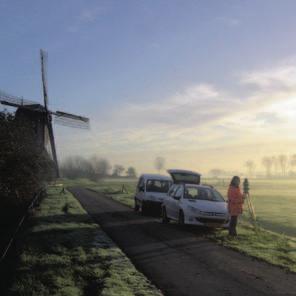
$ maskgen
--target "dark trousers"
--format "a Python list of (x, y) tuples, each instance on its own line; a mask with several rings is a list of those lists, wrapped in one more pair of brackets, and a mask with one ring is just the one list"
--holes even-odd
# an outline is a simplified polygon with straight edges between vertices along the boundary
[(231, 216), (229, 228), (229, 235), (235, 236), (237, 235), (236, 228), (237, 224), (238, 216)]

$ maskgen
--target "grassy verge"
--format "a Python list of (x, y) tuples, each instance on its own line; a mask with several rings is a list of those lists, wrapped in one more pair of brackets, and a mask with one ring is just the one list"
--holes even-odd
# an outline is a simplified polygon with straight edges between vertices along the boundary
[(240, 221), (238, 228), (239, 237), (233, 238), (229, 237), (226, 231), (216, 231), (213, 233), (207, 234), (207, 237), (226, 247), (228, 247), (248, 255), (268, 262), (274, 265), (280, 266), (290, 271), (296, 272), (296, 240), (290, 237), (273, 232), (267, 230), (259, 227), (255, 228), (245, 221)]
[(127, 296), (131, 295), (144, 296), (161, 294), (142, 274), (138, 272), (129, 260), (122, 252), (91, 219), (73, 196), (68, 192), (60, 194), (61, 187), (51, 186), (48, 190), (48, 195), (43, 201), (32, 219), (32, 224), (25, 233), (25, 246), (21, 253), (15, 279), (11, 291), (13, 295), (43, 295), (67, 295), (71, 296), (82, 295), (122, 295)]
[[(288, 270), (296, 272), (296, 239), (286, 235), (266, 230), (260, 227), (255, 228), (247, 222), (247, 217), (243, 217), (239, 223), (238, 230), (239, 236), (234, 239), (229, 238), (226, 230), (218, 230), (211, 233), (205, 234), (206, 237), (217, 242), (222, 245), (244, 253), (250, 256), (264, 260), (272, 264), (286, 268)], [(107, 196), (131, 207), (133, 207), (135, 190), (135, 182), (125, 182), (124, 185), (128, 192), (122, 192), (122, 182), (114, 181), (101, 181), (100, 183), (96, 183), (85, 180), (79, 180), (78, 184), (103, 193)]]

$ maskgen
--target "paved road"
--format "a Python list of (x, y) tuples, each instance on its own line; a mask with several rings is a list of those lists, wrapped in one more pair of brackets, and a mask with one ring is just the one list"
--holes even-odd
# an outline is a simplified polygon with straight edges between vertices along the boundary
[(202, 237), (198, 229), (186, 228), (173, 224), (165, 225), (161, 224), (157, 218), (143, 217), (133, 211), (129, 208), (102, 195), (86, 189), (75, 187), (69, 188), (89, 214), (99, 223), (104, 230), (119, 246), (129, 257), (138, 269), (143, 273), (157, 286), (162, 290), (165, 295), (176, 296), (183, 296), (212, 295), (216, 296), (245, 295), (296, 295), (296, 274), (288, 273), (281, 269), (259, 261), (218, 245)]

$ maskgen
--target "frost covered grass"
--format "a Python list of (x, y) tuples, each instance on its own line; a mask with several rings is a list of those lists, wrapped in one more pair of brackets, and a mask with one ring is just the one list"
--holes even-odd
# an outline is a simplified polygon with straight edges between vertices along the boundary
[(49, 186), (48, 194), (34, 214), (29, 226), (24, 234), (24, 246), (21, 252), (15, 278), (11, 290), (12, 295), (36, 295), (40, 296), (59, 295), (71, 296), (86, 295), (122, 295), (126, 296), (133, 295), (141, 296), (162, 295), (140, 272), (139, 273), (124, 254), (87, 214), (76, 199), (68, 192), (60, 195), (61, 187), (57, 186)]

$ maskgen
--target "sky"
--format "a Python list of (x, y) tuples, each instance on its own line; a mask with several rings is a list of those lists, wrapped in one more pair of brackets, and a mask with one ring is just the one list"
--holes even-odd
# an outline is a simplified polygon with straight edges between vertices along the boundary
[(48, 71), (49, 105), (52, 110), (60, 110), (90, 117), (91, 127), (88, 131), (54, 125), (58, 153), (60, 161), (71, 155), (89, 156), (94, 154), (125, 166), (134, 165), (139, 172), (154, 172), (154, 158), (161, 156), (165, 158), (167, 168), (193, 169), (202, 173), (214, 168), (243, 171), (245, 160), (253, 160), (260, 166), (262, 156), (296, 153), (296, 56), (295, 19), (296, 1), (260, 0), (256, 1), (168, 0), (132, 0), (102, 1), (62, 0), (42, 1), (0, 0), (0, 89), (14, 95), (42, 102), (39, 49), (43, 47), (48, 53)]

